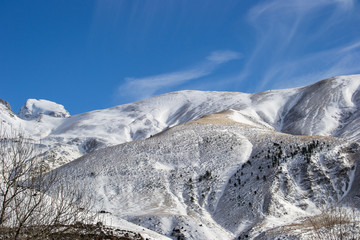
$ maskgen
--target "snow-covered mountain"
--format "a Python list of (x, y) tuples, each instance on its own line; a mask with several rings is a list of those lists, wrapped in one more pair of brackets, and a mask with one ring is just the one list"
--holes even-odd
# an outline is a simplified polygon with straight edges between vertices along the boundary
[(316, 135), (342, 137), (356, 141), (360, 139), (360, 122), (359, 113), (360, 95), (359, 91), (360, 81), (360, 75), (353, 75), (327, 79), (306, 87), (292, 89), (274, 90), (252, 94), (228, 92), (183, 91), (165, 94), (142, 101), (71, 116), (62, 105), (44, 100), (29, 99), (16, 117), (3, 103), (0, 112), (0, 118), (3, 126), (12, 126), (12, 128), (21, 128), (30, 136), (42, 143), (43, 148), (49, 151), (47, 155), (55, 167), (97, 149), (135, 140), (145, 139), (170, 127), (189, 121), (198, 119), (202, 116), (232, 109), (237, 120), (244, 123), (248, 122), (281, 132), (300, 135)]
[(57, 169), (58, 173), (63, 181), (76, 184), (97, 203), (96, 210), (115, 219), (124, 219), (174, 239), (242, 239), (246, 236), (257, 238), (273, 239), (278, 234), (271, 234), (271, 230), (309, 215), (320, 213), (320, 207), (325, 203), (350, 203), (360, 207), (360, 200), (354, 196), (358, 193), (360, 147), (358, 143), (331, 137), (314, 137), (284, 134), (249, 122), (245, 124), (234, 121), (234, 111), (227, 111), (218, 114), (210, 115), (195, 121), (176, 126), (145, 140), (131, 142), (95, 151)]
[(44, 100), (29, 99), (17, 115), (13, 113), (9, 104), (5, 100), (0, 101), (1, 132), (20, 129), (37, 142), (46, 166), (50, 169), (56, 168), (63, 180), (85, 187), (85, 194), (96, 200), (96, 208), (109, 222), (129, 225), (135, 232), (134, 224), (140, 225), (152, 238), (195, 239), (243, 239), (249, 238), (268, 239), (280, 236), (278, 229), (285, 224), (292, 223), (302, 217), (316, 214), (324, 203), (348, 204), (360, 208), (357, 183), (360, 179), (359, 165), (360, 117), (360, 75), (334, 77), (302, 88), (275, 90), (252, 94), (224, 92), (183, 91), (170, 93), (133, 103), (71, 116), (62, 105)]

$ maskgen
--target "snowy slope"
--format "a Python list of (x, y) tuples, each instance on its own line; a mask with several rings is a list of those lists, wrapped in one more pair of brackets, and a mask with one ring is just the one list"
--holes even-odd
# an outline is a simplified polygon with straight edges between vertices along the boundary
[(233, 239), (247, 235), (255, 238), (270, 229), (306, 216), (319, 212), (318, 206), (324, 202), (352, 202), (358, 200), (351, 197), (358, 185), (353, 181), (359, 160), (359, 144), (330, 137), (312, 137), (288, 135), (254, 125), (250, 122), (243, 124), (234, 121), (234, 111), (227, 111), (174, 127), (145, 140), (131, 142), (93, 152), (63, 166), (57, 170), (63, 180), (85, 187), (85, 193), (96, 199), (98, 211), (108, 212), (112, 216), (119, 217), (172, 238), (182, 235), (187, 239)]
[(79, 157), (83, 155), (82, 154), (77, 146), (65, 142), (60, 139), (53, 138), (50, 140), (45, 139), (51, 132), (55, 128), (68, 118), (69, 114), (63, 106), (46, 100), (37, 100), (31, 99), (27, 101), (20, 111), (18, 115), (14, 114), (9, 104), (3, 100), (0, 99), (0, 129), (1, 134), (5, 134), (8, 136), (14, 136), (15, 133), (21, 133), (25, 134), (25, 137), (34, 139), (37, 146), (38, 153), (42, 155), (44, 160), (44, 167), (51, 169), (58, 167)]
[[(1, 130), (22, 129), (26, 135), (38, 141), (39, 153), (43, 156), (45, 167), (52, 169), (56, 168), (63, 180), (86, 188), (85, 193), (97, 201), (96, 210), (103, 212), (102, 218), (108, 223), (128, 226), (129, 230), (142, 231), (155, 239), (161, 236), (176, 239), (183, 236), (187, 239), (215, 239), (254, 238), (263, 239), (272, 234), (271, 230), (304, 216), (319, 213), (319, 206), (329, 202), (360, 205), (358, 194), (360, 188), (356, 183), (360, 181), (359, 155), (360, 125), (360, 76), (354, 75), (327, 79), (306, 87), (253, 93), (183, 91), (166, 94), (138, 102), (71, 116), (62, 105), (44, 100), (28, 100), (17, 116), (5, 101), (0, 101), (0, 112)], [(128, 222), (142, 226), (136, 228)]]
[(346, 76), (324, 80), (304, 88), (300, 90), (293, 103), (291, 103), (290, 108), (285, 110), (282, 119), (281, 131), (294, 134), (309, 135), (318, 135), (343, 137), (358, 141), (359, 139), (359, 124), (358, 120), (360, 105), (360, 78), (357, 74), (356, 76)]
[[(4, 125), (20, 127), (28, 134), (43, 144), (45, 149), (51, 150), (47, 155), (54, 163), (52, 167), (57, 166), (97, 149), (135, 140), (145, 139), (175, 125), (200, 118), (205, 115), (211, 114), (232, 109), (235, 120), (245, 123), (250, 123), (269, 129), (292, 134), (305, 135), (317, 135), (343, 137), (352, 140), (358, 141), (360, 137), (359, 107), (360, 101), (359, 87), (360, 83), (360, 75), (354, 75), (327, 79), (306, 87), (293, 89), (275, 90), (252, 94), (228, 92), (183, 91), (165, 94), (142, 101), (71, 116), (62, 105), (43, 100), (28, 100), (17, 116), (10, 117), (7, 109), (0, 111), (0, 116)], [(56, 160), (60, 150), (65, 149), (66, 157), (61, 160)]]

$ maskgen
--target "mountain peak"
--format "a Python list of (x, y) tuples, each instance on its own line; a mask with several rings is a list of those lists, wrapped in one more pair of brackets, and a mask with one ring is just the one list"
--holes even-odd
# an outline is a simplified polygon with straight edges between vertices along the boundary
[(40, 100), (34, 99), (28, 99), (25, 104), (20, 110), (18, 114), (19, 117), (26, 120), (29, 120), (37, 118), (43, 115), (45, 115), (57, 118), (65, 118), (70, 116), (69, 112), (65, 109), (63, 105), (52, 102), (47, 100), (39, 99)]

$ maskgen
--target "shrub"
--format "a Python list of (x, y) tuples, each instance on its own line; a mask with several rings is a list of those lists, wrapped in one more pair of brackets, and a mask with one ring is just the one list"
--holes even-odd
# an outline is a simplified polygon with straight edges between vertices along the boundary
[(321, 213), (317, 215), (308, 217), (301, 221), (297, 223), (286, 225), (282, 227), (282, 231), (287, 232), (292, 235), (294, 234), (298, 235), (300, 233), (306, 239), (331, 240), (349, 240), (360, 239), (360, 220), (359, 211), (353, 208), (344, 207), (338, 206), (331, 206), (323, 209)]

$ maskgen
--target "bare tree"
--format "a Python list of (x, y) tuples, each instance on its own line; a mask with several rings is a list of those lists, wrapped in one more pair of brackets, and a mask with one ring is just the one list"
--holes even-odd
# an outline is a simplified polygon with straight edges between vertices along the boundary
[(46, 173), (41, 164), (35, 142), (31, 139), (27, 139), (23, 134), (16, 132), (7, 133), (0, 128), (0, 235), (10, 239), (45, 239), (52, 234), (57, 234), (67, 231), (69, 227), (79, 222), (84, 224), (91, 220), (89, 202), (84, 200), (79, 190), (67, 185), (56, 184), (59, 183), (56, 171)]

